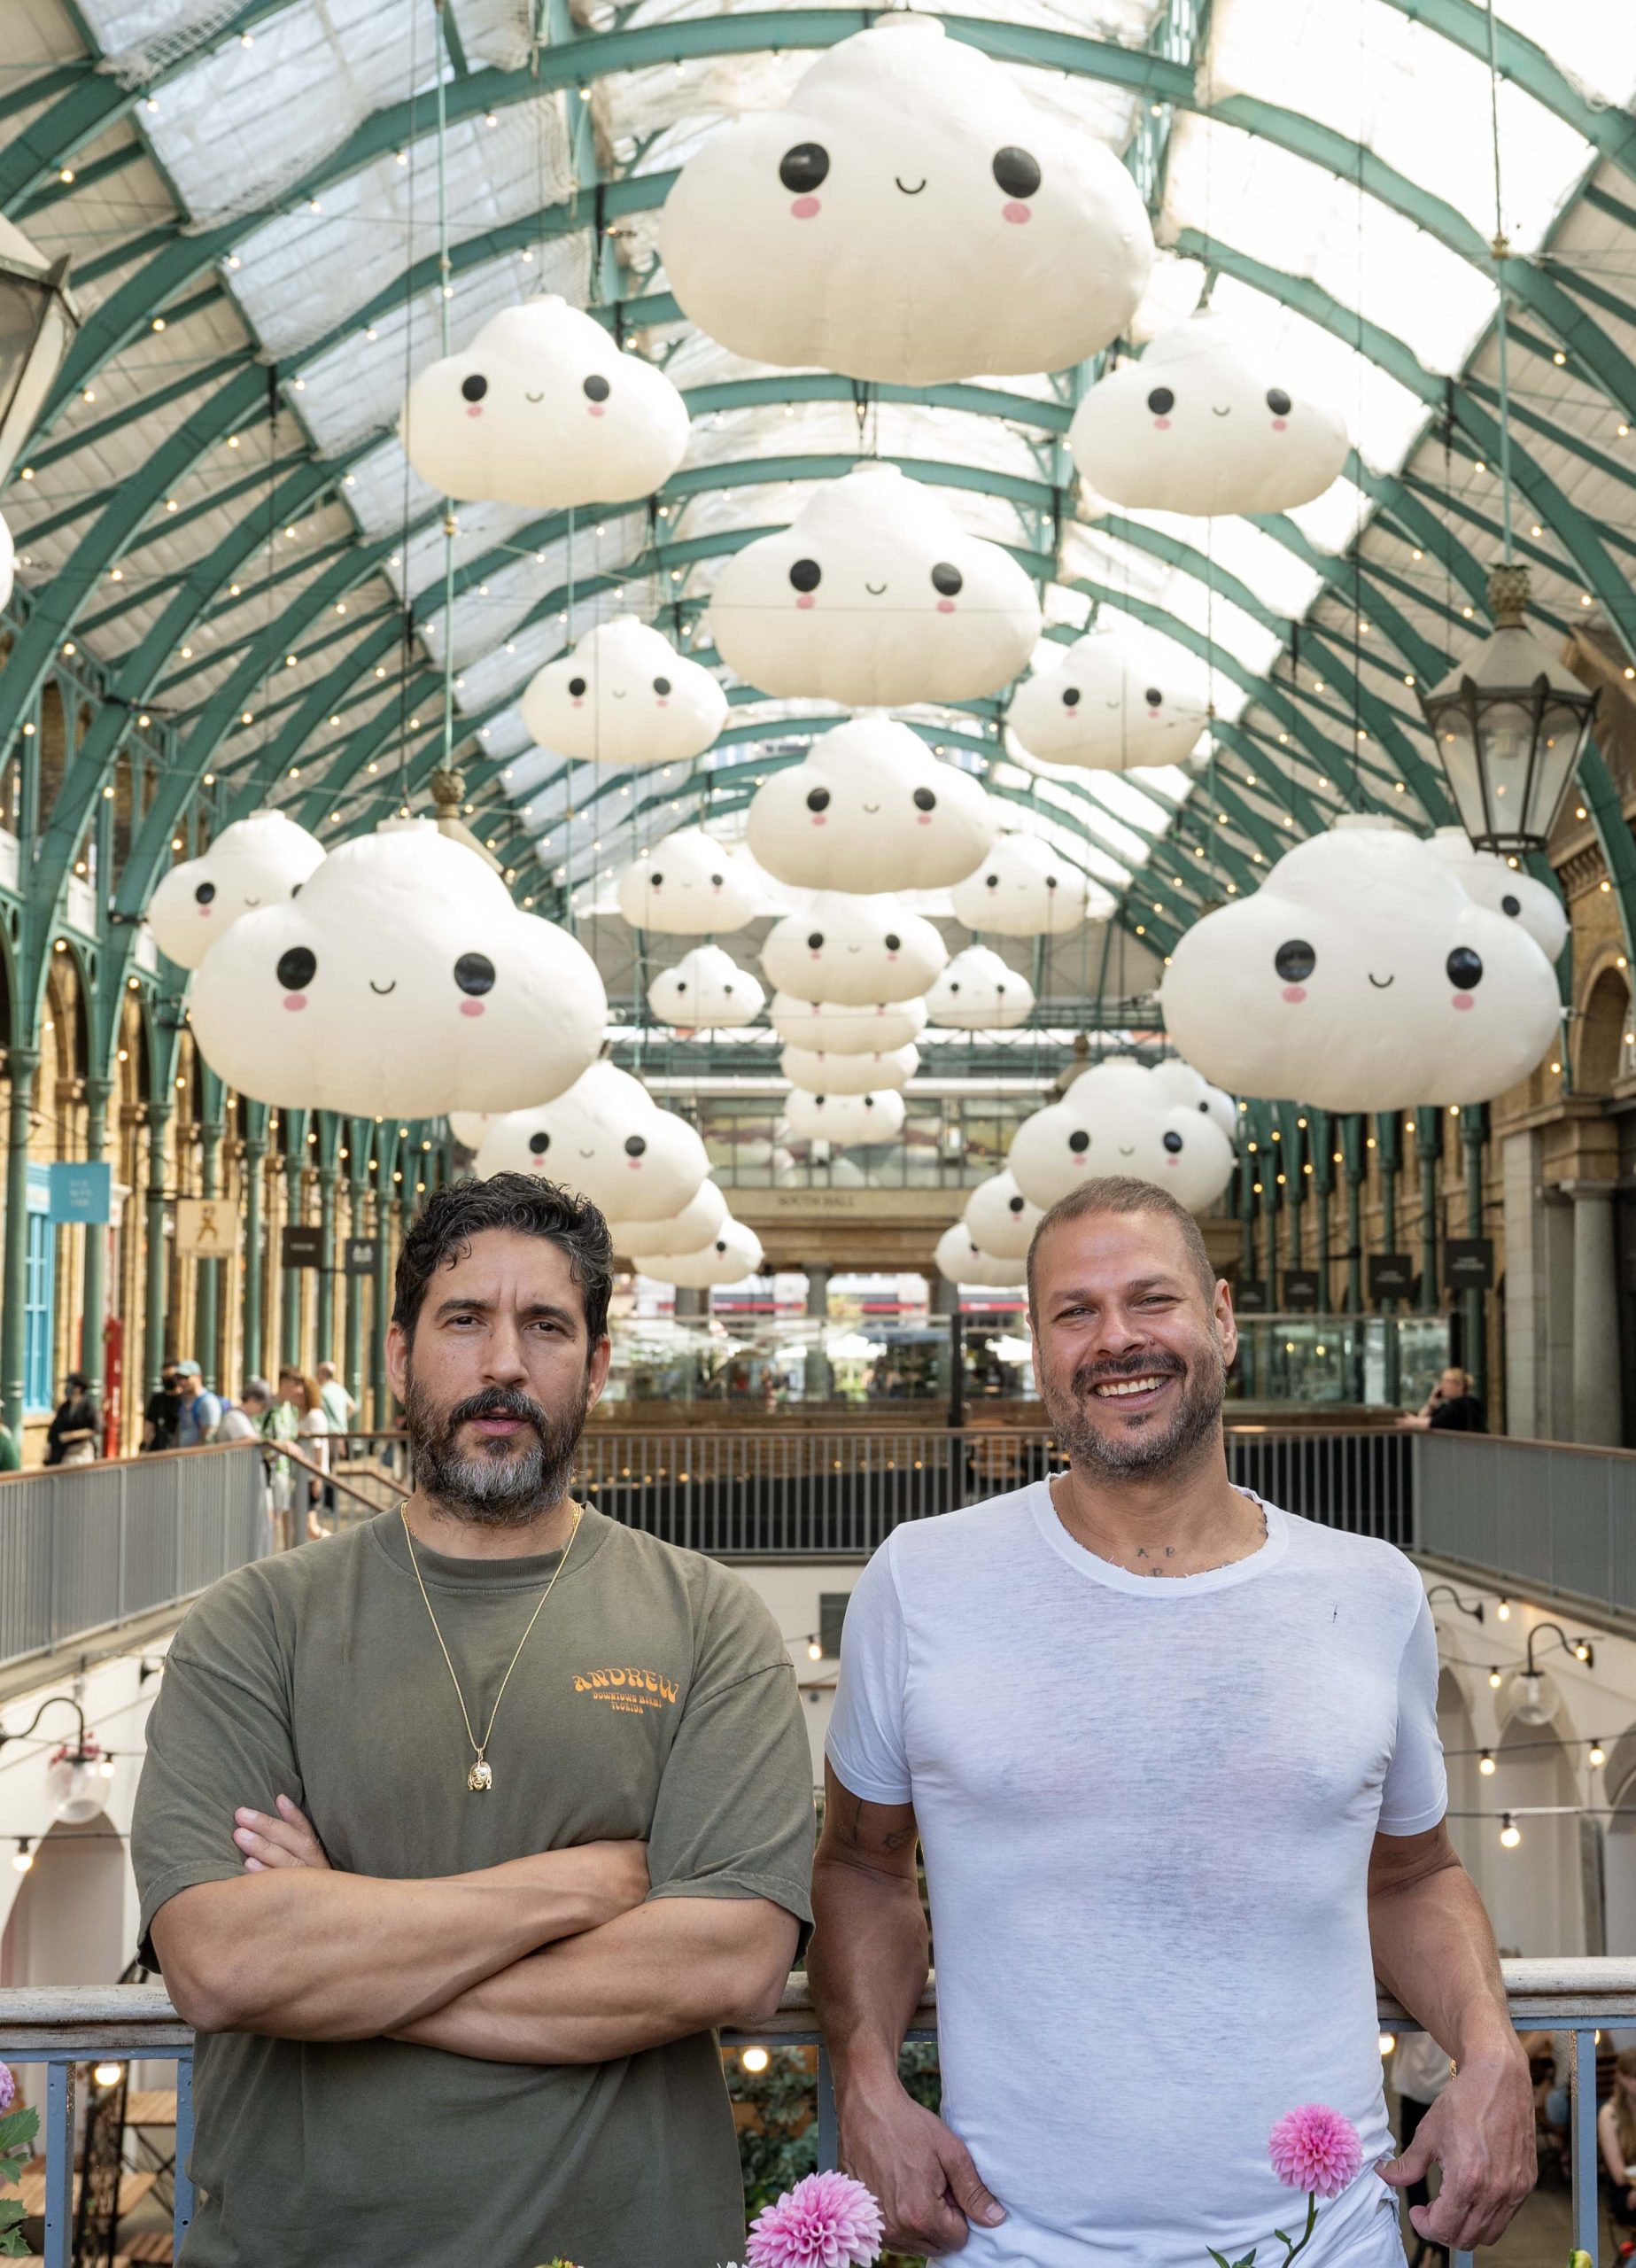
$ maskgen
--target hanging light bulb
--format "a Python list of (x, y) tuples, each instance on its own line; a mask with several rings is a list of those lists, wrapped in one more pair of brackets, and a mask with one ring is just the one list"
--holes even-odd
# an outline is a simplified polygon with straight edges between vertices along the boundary
[(1520, 1829), (1516, 1826), (1512, 1814), (1508, 1813), (1503, 1815), (1503, 1821), (1499, 1839), (1502, 1846), (1508, 1849), (1515, 1849), (1519, 1845), (1522, 1839)]
[(1496, 1761), (1492, 1751), (1485, 1750), (1480, 1757), (1478, 1766), (1479, 1773), (1485, 1776), (1493, 1776), (1497, 1769)]
[(1498, 1689), (1502, 1682), (1502, 1675), (1498, 1667), (1491, 1667), (1487, 1681), (1491, 1689)]
[(123, 2075), (123, 2066), (116, 2062), (101, 2062), (94, 2066), (93, 2079), (99, 2087), (108, 2088), (118, 2085)]
[(1600, 1740), (1593, 1740), (1589, 1751), (1587, 1761), (1592, 1768), (1600, 1768), (1606, 1761), (1606, 1751)]
[(817, 1638), (809, 1639), (807, 1649), (809, 1658), (815, 1662), (823, 1659), (823, 1647)]
[(19, 1837), (12, 1863), (15, 1869), (21, 1875), (32, 1870), (35, 1861), (30, 1837)]
[(1511, 1614), (1511, 1604), (1507, 1596), (1501, 1595), (1496, 1603), (1496, 1612), (1497, 1619), (1502, 1621), (1509, 1620)]

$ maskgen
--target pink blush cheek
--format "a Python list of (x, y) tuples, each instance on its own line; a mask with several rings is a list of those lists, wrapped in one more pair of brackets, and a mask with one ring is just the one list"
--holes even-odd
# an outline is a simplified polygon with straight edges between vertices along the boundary
[(1007, 203), (1002, 207), (1002, 216), (1008, 222), (1018, 225), (1027, 224), (1031, 220), (1031, 210), (1026, 204), (1014, 200)]
[(600, 405), (592, 404), (587, 406), (589, 416), (601, 419), (605, 414), (604, 408)]
[(824, 827), (826, 823), (826, 818), (821, 814), (814, 814), (811, 819), (811, 824), (816, 827)]
[(1299, 985), (1290, 985), (1283, 989), (1282, 996), (1285, 1002), (1294, 1005), (1303, 1002), (1306, 996), (1306, 989)]
[(799, 220), (803, 220), (817, 216), (820, 209), (820, 199), (811, 196), (803, 196), (794, 199), (790, 208), (792, 216)]
[(1456, 1011), (1469, 1011), (1475, 1004), (1473, 996), (1468, 993), (1457, 993), (1453, 997), (1452, 1005)]
[(917, 823), (922, 827), (929, 826), (933, 823), (931, 814), (922, 814), (917, 815)]
[(461, 1013), (467, 1017), (481, 1017), (485, 1012), (485, 1004), (477, 1000), (467, 999), (461, 1004)]
[(952, 599), (943, 598), (937, 601), (937, 610), (942, 614), (952, 614), (956, 610), (956, 604)]
[(196, 909), (200, 919), (210, 919), (213, 909), (208, 905), (201, 905)]
[(666, 709), (668, 706), (668, 701), (662, 697), (655, 700), (655, 706), (659, 709)]
[(1155, 430), (1168, 430), (1170, 420), (1166, 416), (1156, 416), (1153, 421)]
[(308, 1001), (304, 994), (293, 993), (285, 996), (283, 1005), (287, 1012), (299, 1012), (305, 1010)]
[(571, 706), (577, 710), (584, 708), (583, 697), (573, 697), (571, 701)]
[(481, 417), (483, 411), (480, 405), (472, 405), (468, 407), (466, 413), (469, 417), (473, 418)]
[(1280, 416), (1272, 420), (1273, 430), (1281, 431), (1286, 430), (1287, 421)]
[(797, 608), (801, 610), (810, 610), (815, 605), (815, 595), (811, 594), (803, 594), (799, 595), (796, 600)]

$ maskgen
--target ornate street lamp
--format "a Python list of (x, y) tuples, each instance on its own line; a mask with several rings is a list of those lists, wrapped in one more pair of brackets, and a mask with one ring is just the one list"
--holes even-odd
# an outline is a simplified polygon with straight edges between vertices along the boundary
[(0, 218), (0, 484), (9, 474), (35, 424), (79, 328), (79, 309), (66, 285), (68, 260), (50, 261), (11, 223)]
[(1488, 639), (1420, 698), (1462, 824), (1477, 849), (1516, 855), (1544, 849), (1570, 787), (1596, 706), (1597, 694), (1581, 683), (1525, 625), (1529, 578), (1527, 567), (1511, 562), (1493, 568), (1488, 592), (1495, 628)]

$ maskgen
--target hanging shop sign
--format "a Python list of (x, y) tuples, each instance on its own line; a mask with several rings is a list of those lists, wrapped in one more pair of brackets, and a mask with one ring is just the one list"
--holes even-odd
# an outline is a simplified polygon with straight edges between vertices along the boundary
[(1370, 1254), (1368, 1262), (1368, 1288), (1371, 1300), (1413, 1297), (1417, 1281), (1412, 1257), (1407, 1254)]
[(320, 1224), (286, 1224), (282, 1232), (281, 1249), (282, 1265), (285, 1270), (302, 1269), (322, 1270), (324, 1264), (323, 1230)]
[(1284, 1312), (1294, 1314), (1316, 1313), (1320, 1309), (1323, 1294), (1322, 1272), (1316, 1270), (1293, 1269), (1284, 1270), (1283, 1277), (1283, 1304)]
[(1268, 1312), (1270, 1305), (1268, 1284), (1259, 1279), (1241, 1279), (1232, 1285), (1232, 1295), (1235, 1310), (1241, 1315), (1257, 1315)]
[(176, 1203), (175, 1247), (179, 1254), (205, 1258), (226, 1257), (241, 1250), (239, 1219), (234, 1205), (224, 1197), (177, 1199)]
[(376, 1272), (378, 1258), (378, 1239), (374, 1237), (353, 1237), (345, 1239), (344, 1247), (344, 1272), (350, 1276), (371, 1276)]
[(1494, 1283), (1494, 1258), (1493, 1240), (1485, 1238), (1448, 1239), (1444, 1245), (1445, 1281), (1450, 1292), (1487, 1291)]
[(108, 1162), (64, 1161), (49, 1165), (49, 1217), (53, 1223), (108, 1223), (112, 1218), (112, 1167)]

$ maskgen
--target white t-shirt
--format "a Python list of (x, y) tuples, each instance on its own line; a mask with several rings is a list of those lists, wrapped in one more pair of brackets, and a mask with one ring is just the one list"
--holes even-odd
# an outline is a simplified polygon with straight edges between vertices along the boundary
[(958, 2268), (1207, 2268), (1207, 2248), (1275, 2263), (1275, 2228), (1302, 2228), (1306, 2200), (1278, 2184), (1267, 2155), (1270, 2129), (1287, 2110), (1317, 2101), (1343, 2112), (1360, 2130), (1364, 2171), (1320, 2217), (1305, 2268), (1402, 2268), (1394, 2195), (1372, 2170), (1390, 2152), (1367, 1917), (1366, 1870), (1376, 1830), (1407, 1836), (1435, 1826), (1446, 1809), (1433, 1624), (1415, 1568), (1393, 1547), (1266, 1508), (1267, 1542), (1244, 1560), (1187, 1578), (1140, 1577), (1095, 1557), (1069, 1536), (1043, 1481), (980, 1505), (896, 1528), (866, 1568), (849, 1604), (828, 1755), (844, 1786), (868, 1801), (915, 1804), (931, 1899), (944, 2117), (1009, 2214), (998, 2229), (973, 2228)]

